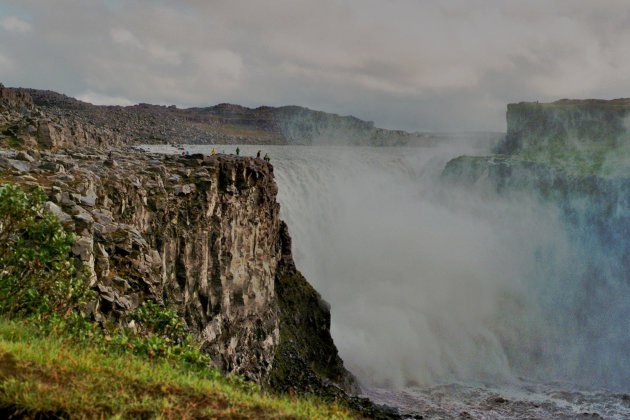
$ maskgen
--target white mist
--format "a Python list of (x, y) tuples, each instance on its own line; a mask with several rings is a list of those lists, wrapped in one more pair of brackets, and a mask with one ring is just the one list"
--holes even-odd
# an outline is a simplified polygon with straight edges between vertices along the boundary
[(332, 307), (332, 334), (346, 364), (364, 383), (397, 386), (459, 380), (492, 382), (512, 380), (513, 376), (506, 347), (523, 338), (522, 333), (537, 335), (522, 345), (536, 347), (547, 333), (535, 301), (530, 299), (537, 268), (536, 256), (550, 248), (563, 254), (568, 248), (555, 209), (541, 207), (527, 195), (515, 200), (488, 200), (464, 191), (445, 192), (437, 182), (441, 169), (453, 152), (451, 148), (382, 149), (329, 147), (294, 150), (275, 165), (282, 213), (292, 234), (296, 264)]
[[(240, 146), (241, 154), (253, 156), (260, 147), (270, 154), (278, 186), (281, 217), (288, 223), (296, 265), (331, 305), (333, 338), (346, 365), (364, 385), (397, 388), (458, 382), (505, 386), (518, 383), (522, 376), (543, 382), (560, 381), (625, 390), (630, 389), (630, 339), (627, 333), (630, 329), (630, 288), (615, 264), (619, 256), (607, 254), (596, 241), (568, 229), (561, 210), (553, 204), (540, 202), (533, 192), (513, 193), (498, 197), (484, 181), (464, 190), (441, 184), (439, 175), (448, 160), (462, 154), (485, 154), (488, 150), (473, 150), (464, 140), (423, 148), (401, 148), (273, 146)], [(208, 152), (209, 146), (186, 146), (192, 152)]]

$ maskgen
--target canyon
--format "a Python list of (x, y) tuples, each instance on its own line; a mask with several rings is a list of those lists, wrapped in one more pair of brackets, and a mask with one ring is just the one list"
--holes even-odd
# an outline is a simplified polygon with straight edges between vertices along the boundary
[(209, 156), (198, 154), (181, 156), (146, 153), (133, 147), (134, 141), (106, 127), (53, 113), (35, 104), (27, 92), (3, 87), (0, 91), (0, 183), (16, 183), (26, 188), (42, 188), (49, 198), (46, 206), (77, 237), (71, 252), (88, 268), (91, 286), (98, 296), (85, 310), (90, 317), (104, 326), (135, 328), (131, 314), (147, 300), (175, 308), (204, 353), (209, 355), (215, 368), (247, 378), (277, 392), (315, 393), (330, 398), (340, 398), (366, 413), (377, 413), (384, 418), (396, 418), (395, 411), (375, 407), (366, 398), (348, 397), (358, 391), (356, 379), (345, 368), (330, 334), (330, 307), (297, 269), (292, 257), (291, 240), (286, 224), (279, 218), (278, 190), (271, 165), (259, 158), (220, 154)]
[[(87, 310), (101, 325), (135, 326), (128, 315), (147, 299), (174, 307), (215, 366), (283, 392), (312, 392), (340, 399), (359, 390), (358, 381), (347, 371), (331, 335), (331, 308), (324, 298), (335, 282), (347, 281), (339, 275), (316, 284), (319, 294), (300, 272), (289, 226), (302, 247), (311, 230), (301, 228), (309, 214), (325, 203), (315, 196), (281, 216), (277, 178), (280, 174), (284, 188), (304, 189), (298, 178), (314, 187), (330, 180), (343, 198), (364, 199), (353, 193), (365, 188), (364, 210), (376, 220), (382, 216), (382, 207), (371, 205), (383, 198), (387, 210), (426, 216), (438, 226), (461, 227), (424, 231), (425, 218), (401, 227), (394, 221), (373, 226), (349, 207), (345, 226), (322, 219), (337, 235), (340, 244), (353, 244), (349, 238), (366, 232), (365, 243), (377, 248), (364, 226), (381, 233), (383, 247), (391, 228), (416, 246), (422, 236), (457, 239), (442, 253), (439, 240), (413, 258), (424, 264), (398, 271), (410, 261), (395, 258), (398, 278), (390, 278), (385, 262), (347, 271), (363, 254), (349, 252), (348, 262), (333, 249), (322, 255), (335, 257), (320, 272), (328, 274), (336, 263), (341, 273), (360, 281), (344, 299), (333, 301), (333, 309), (371, 328), (408, 304), (413, 316), (427, 316), (425, 335), (412, 328), (407, 333), (418, 334), (418, 345), (406, 350), (407, 334), (393, 354), (402, 353), (402, 385), (419, 383), (416, 361), (427, 362), (418, 372), (433, 368), (431, 357), (434, 324), (453, 337), (489, 346), (529, 352), (521, 367), (508, 357), (500, 360), (508, 367), (526, 370), (528, 363), (546, 357), (545, 337), (534, 336), (523, 350), (519, 332), (534, 333), (522, 325), (498, 333), (500, 339), (483, 341), (490, 335), (475, 335), (489, 313), (467, 313), (467, 323), (449, 316), (431, 320), (432, 300), (456, 301), (457, 292), (475, 286), (476, 273), (466, 281), (472, 267), (495, 277), (470, 292), (495, 312), (495, 295), (507, 300), (517, 288), (504, 284), (519, 272), (504, 276), (502, 262), (489, 257), (492, 252), (466, 254), (465, 245), (485, 237), (498, 255), (513, 258), (534, 271), (553, 260), (537, 242), (519, 247), (510, 236), (514, 220), (507, 224), (506, 237), (496, 235), (501, 219), (479, 224), (474, 211), (484, 212), (498, 200), (497, 214), (525, 206), (559, 209), (559, 219), (546, 220), (524, 238), (535, 240), (544, 225), (564, 233), (580, 259), (580, 271), (560, 282), (561, 306), (566, 324), (557, 326), (566, 346), (588, 343), (576, 358), (585, 378), (606, 378), (610, 386), (625, 388), (625, 337), (609, 319), (623, 319), (629, 265), (627, 235), (630, 230), (628, 156), (630, 103), (626, 100), (509, 104), (507, 133), (488, 154), (471, 153), (439, 162), (439, 183), (422, 181), (426, 175), (414, 155), (422, 156), (424, 148), (392, 148), (391, 157), (371, 156), (373, 148), (344, 149), (331, 160), (322, 147), (302, 154), (282, 168), (253, 157), (208, 153), (213, 144), (317, 144), (327, 136), (344, 138), (344, 144), (411, 145), (409, 134), (389, 132), (382, 143), (374, 124), (293, 107), (251, 109), (227, 104), (188, 110), (145, 104), (128, 107), (96, 107), (50, 91), (0, 88), (0, 181), (44, 188), (50, 198), (46, 206), (78, 236), (72, 252), (87, 266), (98, 298)], [(435, 345), (439, 368), (426, 375), (493, 370), (486, 365), (466, 366), (468, 356), (447, 340)], [(375, 320), (351, 304), (358, 288), (369, 284), (382, 291), (369, 307), (381, 316)], [(395, 412), (374, 408), (364, 399), (347, 400), (376, 416), (395, 417)], [(170, 154), (141, 151), (136, 146), (142, 143), (173, 144)], [(425, 284), (436, 294), (417, 290), (424, 276), (436, 275), (440, 285)], [(441, 295), (444, 271), (454, 283), (452, 292)], [(492, 398), (492, 410), (512, 407), (512, 402)], [(423, 147), (441, 143), (434, 137), (417, 137)], [(516, 296), (514, 309), (526, 308), (528, 296)], [(443, 198), (451, 195), (467, 204), (444, 205)], [(178, 143), (199, 143), (182, 155)], [(548, 271), (539, 280), (555, 279), (558, 272)], [(398, 360), (390, 360), (384, 380)], [(376, 355), (384, 342), (365, 353)], [(307, 278), (318, 269), (309, 262)], [(380, 308), (391, 293), (391, 307)], [(463, 259), (449, 264), (451, 253)], [(605, 355), (594, 362), (589, 357), (594, 354)], [(242, 147), (251, 156), (255, 146)], [(476, 354), (495, 355), (484, 348)], [(486, 205), (473, 207), (478, 198)], [(373, 280), (371, 271), (382, 273)]]

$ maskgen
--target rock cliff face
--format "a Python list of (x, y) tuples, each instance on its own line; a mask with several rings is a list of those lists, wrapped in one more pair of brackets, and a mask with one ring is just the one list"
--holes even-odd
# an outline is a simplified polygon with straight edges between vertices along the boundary
[[(132, 227), (122, 232), (105, 223), (88, 233), (105, 249), (98, 248), (101, 259), (117, 260), (118, 264), (107, 266), (95, 265), (100, 284), (113, 289), (105, 290), (115, 299), (115, 284), (107, 282), (114, 275), (142, 286), (152, 296), (176, 305), (218, 367), (260, 380), (268, 374), (278, 340), (278, 320), (274, 278), (280, 256), (278, 241), (279, 224), (278, 205), (275, 201), (276, 188), (269, 166), (259, 160), (222, 158), (208, 159), (199, 156), (195, 159), (151, 162), (135, 168), (121, 157), (117, 159), (120, 169), (97, 171), (99, 180), (95, 186), (85, 185), (86, 190), (102, 191), (97, 196), (96, 205), (105, 204), (98, 210), (112, 220)], [(121, 315), (96, 308), (96, 314), (117, 317)]]
[(0, 181), (44, 186), (52, 200), (46, 206), (78, 235), (73, 251), (89, 268), (92, 274), (92, 285), (100, 297), (89, 309), (97, 321), (133, 327), (129, 314), (147, 299), (174, 306), (218, 368), (264, 383), (272, 382), (278, 388), (298, 387), (298, 382), (288, 382), (298, 377), (307, 377), (310, 385), (337, 384), (349, 390), (354, 382), (350, 374), (343, 367), (329, 333), (330, 317), (328, 307), (295, 268), (290, 251), (290, 240), (286, 227), (280, 220), (272, 166), (259, 159), (220, 155), (212, 157), (147, 156), (132, 150), (103, 156), (92, 150), (59, 154), (32, 152), (0, 157)]
[(620, 99), (611, 101), (590, 100), (584, 101), (558, 101), (550, 104), (524, 103), (508, 105), (508, 131), (505, 141), (498, 145), (496, 155), (479, 157), (462, 156), (448, 162), (442, 174), (443, 179), (449, 183), (488, 190), (501, 194), (517, 191), (532, 192), (540, 201), (550, 201), (561, 208), (573, 240), (592, 249), (602, 250), (610, 258), (608, 266), (595, 266), (601, 262), (594, 261), (591, 276), (596, 282), (600, 271), (614, 272), (615, 277), (630, 281), (630, 243), (627, 239), (630, 228), (630, 135), (628, 127), (630, 100)]
[(453, 179), (458, 178), (465, 182), (484, 174), (502, 174), (503, 179), (514, 170), (519, 173), (519, 178), (527, 177), (524, 171), (541, 178), (548, 178), (555, 173), (561, 173), (569, 177), (581, 177), (592, 176), (608, 178), (624, 177), (628, 175), (630, 156), (630, 99), (618, 99), (610, 101), (598, 100), (562, 100), (551, 103), (521, 103), (508, 105), (507, 118), (508, 131), (505, 138), (495, 149), (496, 155), (485, 157), (460, 157), (448, 163), (444, 175)]
[(32, 99), (30, 95), (24, 92), (15, 89), (7, 88), (0, 82), (0, 107), (7, 109), (29, 109), (33, 108), (34, 104)]
[(4, 88), (0, 83), (0, 146), (13, 147), (44, 148), (48, 150), (53, 150), (64, 147), (82, 147), (86, 146), (105, 147), (116, 147), (129, 142), (125, 137), (107, 128), (97, 126), (87, 121), (82, 121), (62, 113), (52, 113), (35, 106), (31, 96), (23, 90)]
[(279, 388), (350, 390), (355, 381), (344, 368), (329, 332), (330, 315), (328, 306), (297, 270), (293, 262), (287, 227), (280, 220), (272, 166), (261, 159), (223, 155), (164, 156), (147, 154), (128, 147), (113, 150), (105, 148), (115, 144), (116, 135), (100, 142), (98, 136), (107, 134), (97, 127), (72, 126), (75, 121), (53, 120), (43, 109), (19, 105), (26, 97), (8, 95), (9, 99), (0, 110), (0, 142), (4, 142), (4, 151), (0, 146), (0, 183), (13, 182), (27, 186), (42, 186), (51, 200), (45, 205), (78, 235), (73, 251), (90, 269), (92, 286), (99, 294), (89, 309), (93, 317), (104, 325), (123, 325), (134, 329), (134, 323), (129, 316), (143, 301), (150, 300), (175, 307), (216, 367)]
[(549, 152), (559, 153), (564, 149), (578, 150), (586, 148), (590, 150), (596, 147), (610, 148), (619, 146), (623, 143), (630, 141), (630, 99), (618, 99), (610, 101), (600, 100), (561, 100), (551, 103), (527, 103), (509, 104), (507, 110), (507, 135), (505, 140), (497, 149), (497, 153), (505, 154)]

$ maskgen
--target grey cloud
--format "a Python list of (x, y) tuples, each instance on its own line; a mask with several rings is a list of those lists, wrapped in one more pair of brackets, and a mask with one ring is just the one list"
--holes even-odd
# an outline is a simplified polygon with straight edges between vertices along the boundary
[(4, 31), (22, 33), (28, 32), (32, 29), (32, 25), (24, 20), (16, 16), (8, 16), (0, 21), (0, 25)]
[(82, 1), (8, 0), (13, 9), (33, 18), (28, 21), (16, 16), (0, 16), (0, 22), (25, 22), (31, 30), (0, 37), (0, 79), (7, 84), (49, 88), (97, 100), (209, 105), (226, 100), (250, 106), (297, 104), (372, 120), (381, 126), (418, 130), (504, 129), (505, 103), (517, 100), (552, 100), (561, 97), (625, 97), (630, 86), (630, 16), (625, 0), (572, 0), (515, 2), (468, 0), (429, 1), (423, 0), (323, 0), (316, 2), (288, 0), (252, 1), (150, 0), (86, 2)]

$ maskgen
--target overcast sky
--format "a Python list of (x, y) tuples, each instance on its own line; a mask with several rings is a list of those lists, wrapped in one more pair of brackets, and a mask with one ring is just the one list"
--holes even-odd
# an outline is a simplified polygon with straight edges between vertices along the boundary
[(0, 0), (0, 81), (6, 85), (51, 89), (92, 102), (128, 104), (141, 102), (195, 106), (229, 102), (250, 106), (294, 104), (374, 121), (378, 126), (416, 131), (505, 130), (505, 104), (525, 100), (549, 101), (564, 98), (613, 98), (630, 96), (630, 0), (433, 0), (249, 0)]

